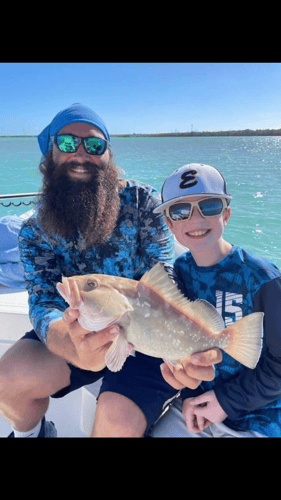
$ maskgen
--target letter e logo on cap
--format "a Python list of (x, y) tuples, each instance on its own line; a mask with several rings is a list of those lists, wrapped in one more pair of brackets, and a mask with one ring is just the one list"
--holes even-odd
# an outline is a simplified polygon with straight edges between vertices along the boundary
[(195, 170), (189, 170), (185, 172), (184, 172), (181, 177), (182, 181), (179, 186), (180, 189), (183, 189), (190, 188), (196, 185), (198, 182), (195, 176), (198, 172)]

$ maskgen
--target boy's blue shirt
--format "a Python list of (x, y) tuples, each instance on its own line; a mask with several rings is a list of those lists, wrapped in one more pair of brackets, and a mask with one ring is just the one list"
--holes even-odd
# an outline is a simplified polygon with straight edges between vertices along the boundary
[(165, 223), (163, 215), (153, 215), (153, 210), (160, 202), (160, 197), (153, 187), (134, 181), (124, 181), (120, 191), (120, 199), (121, 203), (119, 217), (114, 231), (105, 244), (86, 249), (84, 240), (80, 234), (76, 238), (64, 239), (55, 235), (49, 237), (39, 225), (36, 214), (23, 224), (19, 236), (19, 245), (21, 260), (23, 264), (29, 297), (30, 319), (37, 334), (42, 341), (46, 343), (47, 332), (50, 325), (56, 321), (63, 318), (63, 312), (68, 306), (56, 290), (56, 283), (61, 281), (62, 276), (68, 277), (78, 275), (97, 273), (124, 277), (139, 280), (159, 259), (173, 265), (174, 259), (174, 238)]
[(189, 251), (176, 260), (174, 268), (178, 283), (184, 294), (191, 300), (204, 299), (211, 303), (216, 308), (223, 318), (226, 326), (232, 322), (254, 312), (261, 311), (265, 313), (264, 324), (263, 350), (257, 366), (254, 370), (246, 368), (223, 351), (223, 361), (216, 366), (216, 378), (210, 382), (203, 382), (195, 392), (188, 389), (183, 389), (183, 400), (213, 389), (220, 404), (229, 417), (223, 422), (231, 428), (242, 430), (253, 430), (272, 437), (281, 437), (281, 274), (277, 268), (263, 259), (248, 253), (240, 247), (233, 246), (228, 255), (213, 267), (198, 267)]

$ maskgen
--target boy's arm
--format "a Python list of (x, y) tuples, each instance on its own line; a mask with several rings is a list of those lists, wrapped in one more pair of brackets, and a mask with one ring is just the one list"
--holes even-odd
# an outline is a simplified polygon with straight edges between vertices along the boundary
[(261, 408), (281, 397), (281, 310), (280, 306), (281, 300), (281, 278), (279, 277), (261, 287), (254, 300), (254, 307), (255, 311), (262, 311), (265, 313), (264, 324), (264, 344), (262, 354), (257, 366), (254, 370), (246, 368), (234, 379), (219, 386), (214, 386), (214, 390), (219, 403), (230, 419), (233, 420), (244, 414)]

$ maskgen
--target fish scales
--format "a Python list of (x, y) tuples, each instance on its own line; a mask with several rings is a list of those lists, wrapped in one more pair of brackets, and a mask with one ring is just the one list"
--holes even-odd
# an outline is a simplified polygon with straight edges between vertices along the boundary
[(180, 291), (166, 270), (165, 264), (158, 263), (138, 281), (118, 277), (94, 274), (64, 278), (62, 283), (57, 283), (57, 289), (70, 306), (79, 309), (80, 314), (78, 320), (82, 327), (90, 331), (98, 331), (114, 323), (121, 325), (121, 331), (112, 344), (105, 357), (105, 363), (112, 372), (120, 370), (132, 349), (151, 356), (165, 359), (173, 363), (188, 357), (193, 353), (215, 347), (219, 347), (249, 368), (254, 368), (258, 361), (262, 347), (263, 325), (263, 313), (254, 313), (232, 324), (225, 328), (223, 320), (214, 307), (204, 300), (189, 301)]
[[(169, 295), (169, 300), (165, 300), (163, 305), (163, 299), (160, 294), (155, 291), (152, 287), (156, 285), (155, 281), (150, 284), (152, 285), (146, 287), (146, 291), (142, 289), (142, 294), (150, 299), (154, 308), (158, 312), (157, 319), (160, 323), (168, 314), (175, 314), (175, 318), (173, 320), (173, 326), (165, 321), (164, 326), (176, 336), (179, 332), (179, 324), (181, 320), (184, 322), (184, 333), (188, 332), (190, 336), (183, 341), (186, 345), (189, 342), (194, 344), (194, 350), (198, 347), (197, 352), (202, 344), (206, 350), (210, 344), (211, 348), (218, 339), (214, 337), (212, 333), (207, 329), (202, 321), (199, 317), (194, 317), (194, 313), (191, 320), (189, 313), (181, 310), (182, 296), (179, 292), (178, 288), (174, 289), (174, 285), (172, 281), (170, 287), (172, 291)], [(165, 281), (167, 278), (165, 274), (160, 281), (159, 279), (159, 286), (164, 288)], [(187, 350), (191, 355), (194, 351), (190, 345)], [(227, 345), (227, 341), (223, 342), (220, 338), (220, 345)], [(158, 335), (154, 329), (154, 331), (155, 338)], [(141, 324), (141, 328), (143, 329), (144, 324)]]

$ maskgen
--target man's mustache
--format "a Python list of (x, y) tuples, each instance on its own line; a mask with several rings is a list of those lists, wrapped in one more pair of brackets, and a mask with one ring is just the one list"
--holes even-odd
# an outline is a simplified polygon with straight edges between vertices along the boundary
[(85, 160), (84, 162), (80, 162), (74, 160), (65, 162), (58, 166), (56, 166), (55, 173), (58, 177), (62, 176), (67, 174), (68, 171), (77, 167), (82, 167), (91, 173), (98, 172), (96, 171), (101, 170), (101, 167), (92, 162)]

